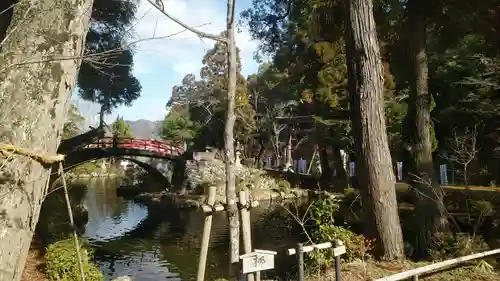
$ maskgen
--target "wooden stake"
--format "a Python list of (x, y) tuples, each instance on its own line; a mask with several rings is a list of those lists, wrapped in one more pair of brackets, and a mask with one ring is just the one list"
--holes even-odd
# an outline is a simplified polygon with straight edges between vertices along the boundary
[[(251, 229), (250, 216), (249, 212), (247, 208), (247, 191), (243, 190), (239, 192), (239, 199), (241, 208), (240, 209), (241, 222), (244, 247), (245, 254), (248, 254), (252, 252), (251, 239)], [(248, 273), (246, 281), (255, 281), (254, 273)]]
[(77, 260), (80, 272), (81, 281), (85, 281), (85, 273), (83, 264), (81, 256), (80, 247), (73, 218), (73, 214), (69, 197), (63, 166), (62, 162), (59, 162), (59, 174), (61, 178), (63, 186), (64, 191), (65, 199), (67, 206), (68, 216), (69, 214), (70, 225), (72, 229), (75, 247), (76, 254), (77, 256)]
[[(206, 266), (208, 250), (209, 244), (213, 212), (207, 213), (204, 222), (202, 242), (200, 254), (197, 277), (197, 281), (204, 281), (205, 270)], [(215, 202), (216, 192), (216, 186), (210, 186), (209, 188), (207, 204), (210, 206), (213, 206)]]

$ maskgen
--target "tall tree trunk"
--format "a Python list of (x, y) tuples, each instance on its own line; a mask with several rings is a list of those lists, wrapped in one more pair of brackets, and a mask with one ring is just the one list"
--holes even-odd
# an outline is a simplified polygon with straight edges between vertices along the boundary
[(230, 272), (229, 274), (231, 279), (237, 279), (239, 271), (237, 266), (239, 261), (239, 220), (238, 211), (236, 203), (235, 163), (234, 136), (234, 126), (236, 118), (235, 113), (235, 102), (237, 75), (237, 52), (236, 48), (234, 24), (235, 5), (234, 0), (228, 0), (227, 5), (227, 35), (228, 43), (227, 53), (229, 65), (228, 66), (229, 71), (228, 76), (228, 91), (226, 117), (224, 137), (225, 143), (225, 159), (226, 181), (226, 191), (227, 209), (230, 232)]
[[(59, 144), (69, 105), (70, 94), (74, 88), (77, 74), (82, 59), (67, 59), (81, 56), (89, 22), (88, 14), (92, 5), (93, 0), (21, 0), (15, 7), (13, 17), (7, 32), (9, 36), (2, 47), (0, 74), (0, 142), (31, 150), (43, 154), (54, 155)], [(22, 156), (14, 155), (8, 156), (0, 154), (0, 211), (1, 215), (0, 226), (0, 280), (20, 280), (32, 237), (38, 218), (40, 209), (45, 193), (50, 170), (40, 163)]]
[(409, 44), (411, 64), (413, 72), (411, 76), (409, 106), (408, 110), (409, 126), (406, 130), (411, 135), (406, 137), (411, 143), (412, 172), (410, 176), (411, 183), (418, 193), (417, 215), (420, 221), (417, 248), (417, 254), (426, 255), (430, 248), (430, 239), (433, 234), (448, 230), (448, 222), (445, 208), (443, 202), (443, 192), (437, 181), (437, 176), (433, 166), (432, 149), (432, 138), (431, 134), (432, 124), (430, 113), (431, 99), (428, 89), (428, 69), (426, 51), (426, 30), (425, 17), (426, 1), (420, 0), (410, 0), (408, 4), (409, 17), (408, 34), (411, 34)]
[(287, 143), (285, 153), (285, 162), (284, 169), (285, 171), (289, 171), (290, 168), (293, 168), (292, 149), (292, 128), (290, 124), (287, 129)]
[(402, 232), (398, 213), (395, 190), (395, 182), (388, 142), (385, 119), (383, 94), (384, 86), (382, 66), (373, 13), (373, 5), (372, 0), (346, 0), (346, 35), (346, 54), (348, 65), (349, 91), (351, 98), (351, 110), (356, 152), (358, 181), (362, 197), (364, 210), (369, 224), (369, 235), (377, 238), (377, 250), (381, 258), (387, 260), (395, 260), (404, 259)]
[(348, 179), (346, 171), (344, 165), (344, 160), (342, 157), (341, 152), (339, 147), (335, 145), (332, 145), (332, 151), (336, 173), (335, 181), (336, 191), (344, 193), (344, 189), (348, 187)]
[(325, 144), (320, 144), (319, 147), (319, 156), (321, 168), (320, 183), (320, 187), (325, 190), (328, 189), (333, 173), (333, 172), (329, 164), (328, 155), (327, 151), (324, 145)]

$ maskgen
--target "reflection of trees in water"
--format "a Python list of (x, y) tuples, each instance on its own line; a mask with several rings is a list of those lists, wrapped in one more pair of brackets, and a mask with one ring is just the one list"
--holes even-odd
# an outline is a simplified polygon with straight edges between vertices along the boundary
[[(264, 202), (260, 206), (251, 210), (252, 238), (254, 248), (270, 250), (274, 250), (281, 253), (288, 247), (293, 246), (297, 241), (297, 232), (289, 218), (287, 212), (279, 206), (273, 206), (268, 203)], [(195, 276), (197, 268), (197, 262), (201, 243), (204, 219), (204, 215), (200, 212), (186, 212), (187, 217), (183, 220), (186, 223), (184, 236), (173, 236), (168, 233), (162, 234), (174, 240), (164, 239), (161, 243), (161, 251), (163, 258), (175, 264), (180, 270), (181, 278), (187, 280)], [(208, 254), (207, 277), (212, 277), (223, 276), (227, 273), (229, 238), (227, 215), (222, 212), (218, 212), (213, 217), (210, 244), (210, 249)], [(278, 264), (285, 260), (280, 256), (277, 261)]]
[[(42, 205), (39, 218), (36, 229), (36, 237), (42, 244), (44, 246), (67, 237), (73, 232), (69, 221), (67, 207), (63, 190), (59, 186), (55, 186), (46, 197)], [(69, 186), (69, 190), (68, 191), (73, 212), (74, 219), (78, 232), (83, 232), (82, 226), (86, 223), (86, 214), (84, 209), (80, 208), (80, 205), (85, 194), (85, 185), (74, 184)]]
[[(205, 215), (199, 211), (185, 211), (174, 208), (156, 208), (148, 207), (148, 216), (130, 231), (124, 233), (119, 237), (111, 238), (106, 241), (93, 242), (96, 250), (95, 257), (103, 266), (103, 270), (108, 272), (128, 270), (129, 266), (133, 268), (147, 267), (148, 274), (158, 274), (157, 278), (165, 278), (167, 270), (177, 272), (183, 280), (193, 279), (196, 273)], [(294, 227), (294, 223), (283, 208), (262, 202), (260, 206), (251, 210), (251, 216), (253, 243), (254, 248), (273, 250), (282, 253), (287, 247), (291, 247), (298, 241), (297, 236), (298, 231)], [(132, 201), (128, 201), (116, 196), (115, 188), (119, 183), (100, 180), (91, 180), (89, 184), (88, 192), (86, 196), (86, 204), (94, 218), (93, 223), (97, 224), (103, 223), (106, 218), (119, 221), (130, 220), (133, 215), (129, 210), (141, 207)], [(227, 254), (229, 245), (227, 215), (223, 212), (218, 212), (213, 216), (210, 249), (208, 255), (207, 278), (222, 276), (227, 272), (228, 259)], [(276, 263), (279, 268), (282, 264), (282, 258), (278, 257)]]
[(120, 221), (122, 216), (124, 212), (129, 206), (128, 202), (116, 196), (116, 189), (119, 185), (119, 181), (116, 179), (96, 178), (98, 179), (93, 179), (88, 182), (89, 191), (86, 199), (89, 201), (94, 201), (92, 205), (95, 216), (103, 218), (109, 217), (116, 221)]

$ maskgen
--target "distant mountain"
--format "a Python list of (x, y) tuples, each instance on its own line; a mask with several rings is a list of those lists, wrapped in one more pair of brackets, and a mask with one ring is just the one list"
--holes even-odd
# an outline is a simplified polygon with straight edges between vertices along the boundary
[(127, 122), (131, 127), (132, 131), (135, 138), (143, 138), (147, 139), (152, 138), (159, 138), (157, 133), (157, 129), (159, 125), (160, 125), (162, 121), (152, 121), (141, 119), (134, 121), (124, 121)]

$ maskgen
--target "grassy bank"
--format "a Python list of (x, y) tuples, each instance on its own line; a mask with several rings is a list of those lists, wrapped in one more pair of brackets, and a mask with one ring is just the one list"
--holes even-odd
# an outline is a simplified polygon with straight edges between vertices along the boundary
[[(430, 263), (422, 262), (411, 262), (397, 263), (356, 261), (342, 265), (342, 280), (347, 281), (362, 281), (373, 280), (384, 277), (415, 268), (424, 266)], [(486, 269), (481, 262), (479, 263), (470, 263), (461, 267), (425, 276), (419, 276), (419, 280), (446, 281), (477, 281), (481, 280), (486, 281), (500, 281), (500, 272)], [(330, 269), (325, 272), (317, 273), (309, 273), (306, 279), (308, 281), (335, 281), (335, 271)]]

